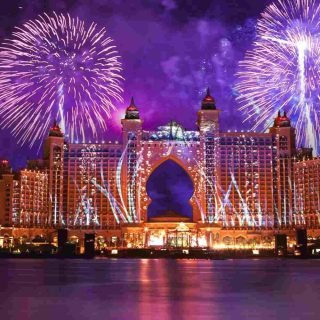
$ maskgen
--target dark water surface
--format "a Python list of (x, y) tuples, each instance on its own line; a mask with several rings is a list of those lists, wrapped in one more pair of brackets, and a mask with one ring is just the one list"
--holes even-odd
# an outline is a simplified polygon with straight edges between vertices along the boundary
[(105, 259), (89, 260), (24, 260), (0, 260), (0, 319), (26, 320), (31, 319), (55, 320), (72, 319), (223, 319), (320, 319), (320, 260), (223, 260), (217, 261), (195, 260), (109, 260)]

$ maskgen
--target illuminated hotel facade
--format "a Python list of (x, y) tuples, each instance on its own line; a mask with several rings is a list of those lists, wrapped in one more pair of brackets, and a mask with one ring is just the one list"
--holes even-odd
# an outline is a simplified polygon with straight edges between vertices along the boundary
[[(199, 110), (196, 131), (188, 131), (174, 121), (153, 131), (145, 131), (139, 112), (132, 99), (122, 123), (122, 143), (67, 143), (59, 127), (55, 122), (44, 144), (44, 156), (42, 160), (30, 162), (27, 170), (22, 170), (17, 177), (3, 169), (0, 181), (0, 223), (4, 226), (12, 226), (15, 234), (54, 234), (54, 229), (69, 228), (71, 234), (80, 238), (82, 233), (92, 231), (107, 243), (115, 241), (124, 245), (136, 247), (147, 246), (209, 246), (221, 243), (240, 243), (255, 239), (258, 243), (269, 242), (275, 232), (282, 230), (292, 230), (296, 227), (306, 226), (316, 233), (319, 227), (320, 199), (320, 160), (307, 156), (303, 157), (295, 145), (295, 131), (285, 113), (278, 115), (268, 133), (242, 132), (221, 132), (219, 118), (220, 112), (208, 90)], [(192, 217), (187, 217), (177, 211), (157, 216), (150, 215), (148, 208), (152, 200), (148, 194), (146, 186), (150, 175), (166, 161), (173, 161), (184, 169), (192, 181), (194, 192), (189, 202), (192, 209)]]
[(313, 159), (311, 158), (299, 161), (294, 164), (295, 182), (295, 195), (296, 193), (295, 202), (296, 214), (297, 222), (300, 224), (306, 225), (307, 228), (319, 228), (320, 220), (320, 159)]

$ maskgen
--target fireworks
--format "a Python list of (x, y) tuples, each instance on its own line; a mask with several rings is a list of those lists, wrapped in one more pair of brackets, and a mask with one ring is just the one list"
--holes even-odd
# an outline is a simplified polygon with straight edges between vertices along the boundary
[(1, 122), (4, 127), (9, 127), (22, 144), (28, 142), (32, 145), (39, 139), (43, 138), (54, 119), (58, 119), (63, 130), (69, 137), (71, 141), (78, 139), (86, 140), (86, 136), (96, 137), (100, 129), (106, 130), (106, 119), (110, 117), (110, 111), (115, 108), (114, 103), (122, 100), (121, 95), (122, 91), (121, 84), (122, 79), (120, 58), (105, 28), (99, 29), (95, 23), (88, 26), (82, 20), (66, 15), (53, 13), (51, 17), (46, 14), (39, 15), (37, 19), (28, 21), (20, 28), (16, 28), (10, 39), (4, 41), (0, 49), (0, 110)]
[(237, 99), (241, 105), (240, 110), (244, 111), (246, 117), (245, 121), (254, 120), (253, 130), (263, 127), (267, 129), (280, 108), (286, 110), (296, 124), (298, 145), (312, 146), (315, 151), (319, 151), (319, 139), (320, 129), (319, 122), (320, 92), (319, 88), (320, 80), (320, 4), (315, 0), (278, 0), (266, 8), (257, 24), (257, 37), (252, 49), (248, 51), (244, 59), (240, 64), (240, 69), (237, 74), (238, 80), (236, 87), (240, 93)]

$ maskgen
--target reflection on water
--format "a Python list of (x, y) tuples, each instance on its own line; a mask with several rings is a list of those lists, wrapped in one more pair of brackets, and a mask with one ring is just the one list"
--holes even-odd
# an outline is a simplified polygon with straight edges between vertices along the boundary
[(217, 261), (195, 260), (116, 260), (98, 259), (92, 260), (0, 260), (0, 311), (1, 319), (13, 319), (17, 320), (40, 319), (58, 320), (69, 319), (220, 319), (320, 319), (316, 313), (319, 306), (320, 296), (319, 284), (320, 278), (320, 260), (231, 260)]

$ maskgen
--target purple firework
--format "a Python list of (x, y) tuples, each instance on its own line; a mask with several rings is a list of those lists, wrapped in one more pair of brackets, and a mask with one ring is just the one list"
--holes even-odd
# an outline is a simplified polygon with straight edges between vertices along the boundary
[(314, 151), (320, 151), (320, 91), (319, 87), (320, 79), (320, 3), (315, 0), (277, 0), (266, 8), (258, 22), (257, 29), (257, 39), (254, 43), (253, 48), (247, 52), (244, 60), (240, 62), (237, 88), (239, 92), (238, 100), (241, 105), (240, 109), (246, 116), (246, 120), (253, 120), (252, 129), (262, 128), (266, 129), (272, 124), (272, 120), (280, 109), (285, 109), (295, 122), (297, 130), (297, 140), (299, 144), (313, 147)]
[(0, 48), (0, 113), (2, 125), (10, 128), (21, 144), (28, 143), (32, 146), (37, 140), (43, 138), (54, 119), (58, 119), (63, 130), (69, 137), (71, 141), (78, 139), (86, 140), (86, 135), (96, 137), (99, 129), (106, 130), (106, 119), (110, 117), (110, 111), (115, 108), (114, 103), (122, 100), (122, 82), (120, 58), (114, 45), (105, 28), (99, 28), (95, 23), (87, 24), (79, 18), (53, 12), (51, 16), (44, 14), (40, 15), (34, 20), (30, 20), (20, 27), (16, 27), (11, 38), (4, 41)]

